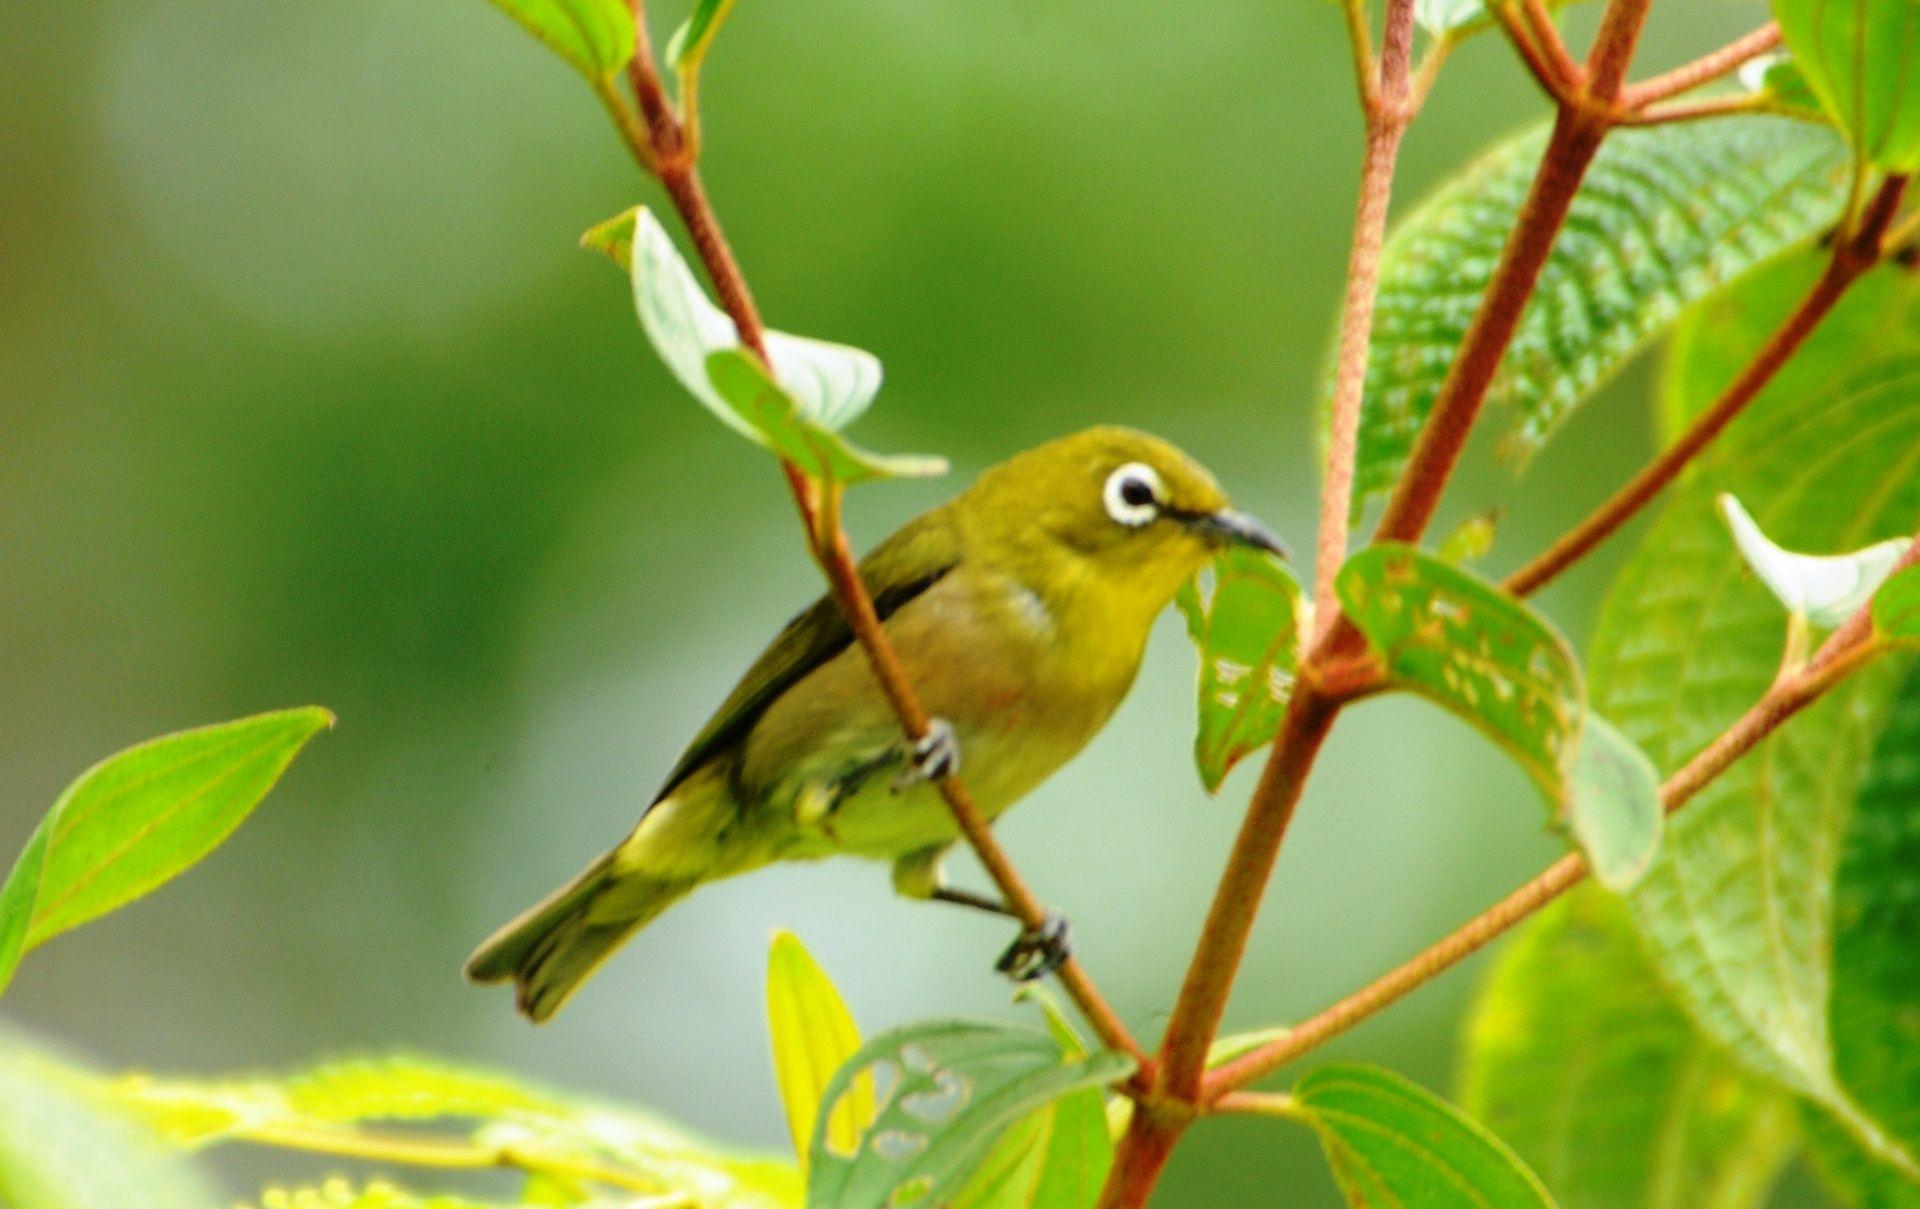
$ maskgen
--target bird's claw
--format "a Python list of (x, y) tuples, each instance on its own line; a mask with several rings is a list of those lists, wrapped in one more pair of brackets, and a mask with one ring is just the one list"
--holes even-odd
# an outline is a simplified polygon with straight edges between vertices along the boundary
[(954, 728), (943, 718), (932, 718), (925, 736), (909, 744), (907, 765), (894, 780), (892, 788), (897, 793), (922, 783), (936, 782), (958, 774), (960, 764), (960, 747)]
[(995, 964), (996, 971), (1017, 982), (1030, 982), (1044, 978), (1065, 963), (1072, 955), (1071, 928), (1067, 919), (1059, 913), (1048, 911), (1040, 927), (1024, 929)]

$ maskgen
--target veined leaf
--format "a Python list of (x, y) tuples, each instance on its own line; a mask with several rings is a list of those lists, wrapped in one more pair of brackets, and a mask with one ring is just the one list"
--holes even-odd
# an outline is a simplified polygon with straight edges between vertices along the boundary
[[(859, 1029), (837, 990), (795, 935), (781, 930), (770, 945), (766, 993), (774, 1069), (795, 1150), (804, 1169), (822, 1097), (834, 1073), (860, 1048)], [(826, 1131), (831, 1145), (850, 1151), (875, 1116), (874, 1087), (870, 1079), (856, 1083), (841, 1101)]]
[(882, 1209), (910, 1204), (941, 1205), (967, 1185), (1004, 1130), (1080, 1089), (1101, 1087), (1131, 1074), (1133, 1063), (1127, 1056), (1106, 1051), (1070, 1061), (1049, 1033), (1014, 1026), (963, 1021), (933, 1021), (894, 1030), (871, 1039), (835, 1076), (822, 1103), (829, 1113), (861, 1078), (874, 1077), (883, 1089), (881, 1112), (853, 1151), (835, 1149), (818, 1123), (811, 1148), (808, 1201), (838, 1209)]
[(1773, 0), (1772, 6), (1784, 40), (1811, 89), (1868, 161), (1892, 172), (1910, 172), (1920, 165), (1920, 9), (1909, 0)]
[(1792, 1099), (1742, 1072), (1699, 1032), (1676, 1005), (1646, 958), (1619, 899), (1582, 887), (1546, 909), (1503, 949), (1480, 989), (1469, 1021), (1461, 1107), (1519, 1152), (1565, 1209), (1759, 1209), (1798, 1141)]
[(1385, 664), (1390, 679), (1456, 712), (1506, 749), (1525, 769), (1559, 813), (1567, 800), (1584, 717), (1584, 690), (1578, 665), (1564, 639), (1539, 615), (1522, 602), (1476, 576), (1409, 546), (1383, 542), (1355, 553), (1340, 570), (1335, 587), (1346, 612)]
[[(1903, 281), (1874, 287), (1872, 276), (1801, 352), (1791, 378), (1775, 382), (1697, 463), (1613, 588), (1597, 629), (1590, 668), (1594, 703), (1663, 768), (1679, 767), (1762, 696), (1778, 671), (1784, 629), (1778, 605), (1750, 575), (1715, 518), (1715, 493), (1733, 490), (1754, 505), (1758, 525), (1790, 546), (1845, 549), (1908, 526), (1920, 512), (1920, 361), (1909, 340), (1880, 338), (1881, 330), (1914, 324), (1913, 288)], [(1920, 1138), (1897, 1136), (1836, 1069), (1827, 1007), (1833, 983), (1833, 879), (1868, 753), (1887, 720), (1894, 682), (1890, 668), (1859, 671), (1706, 787), (1669, 825), (1659, 857), (1629, 902), (1656, 963), (1700, 1026), (1748, 1067), (1814, 1100), (1878, 1159), (1920, 1176)], [(1725, 366), (1765, 341), (1783, 304), (1768, 274), (1703, 310), (1679, 349)], [(1717, 393), (1726, 377), (1679, 366), (1668, 380)], [(1668, 410), (1685, 417), (1703, 404), (1693, 396)]]
[(605, 79), (625, 66), (635, 53), (636, 31), (631, 12), (624, 0), (492, 0), (497, 6), (589, 79)]
[[(1507, 452), (1523, 460), (1647, 341), (1670, 326), (1685, 309), (1762, 261), (1832, 225), (1848, 189), (1847, 158), (1839, 140), (1828, 130), (1775, 117), (1738, 117), (1615, 132), (1594, 159), (1488, 395), (1511, 415)], [(1355, 513), (1396, 481), (1481, 297), (1536, 169), (1546, 136), (1535, 130), (1488, 153), (1399, 224), (1384, 251), (1373, 346), (1367, 370), (1356, 471)]]
[(1101, 1089), (1087, 1086), (1061, 1097), (1008, 1129), (951, 1203), (951, 1209), (1090, 1209), (1096, 1202), (1113, 1161), (1114, 1148)]
[(1402, 1077), (1372, 1065), (1341, 1063), (1318, 1068), (1300, 1081), (1292, 1097), (1300, 1116), (1320, 1137), (1337, 1180), (1349, 1203), (1361, 1209), (1396, 1206), (1405, 1209), (1536, 1209), (1554, 1204), (1538, 1179), (1512, 1151), (1477, 1122)]
[(1785, 550), (1768, 538), (1734, 495), (1722, 492), (1717, 503), (1745, 560), (1789, 613), (1801, 616), (1822, 627), (1838, 626), (1873, 597), (1905, 551), (1910, 538), (1889, 539), (1844, 555), (1808, 555)]
[(21, 956), (49, 939), (144, 895), (208, 854), (257, 806), (307, 740), (334, 721), (326, 710), (310, 707), (276, 712), (165, 736), (118, 753), (89, 769), (64, 792), (42, 820), (0, 892), (0, 990), (4, 987)]
[(0, 1204), (15, 1209), (210, 1209), (218, 1203), (211, 1189), (181, 1157), (165, 1152), (150, 1134), (86, 1098), (64, 1068), (8, 1036), (0, 1035)]
[(1305, 607), (1299, 584), (1283, 563), (1267, 553), (1236, 549), (1221, 554), (1203, 576), (1211, 580), (1210, 590), (1199, 577), (1183, 586), (1175, 598), (1199, 657), (1198, 712), (1195, 758), (1207, 791), (1215, 792), (1236, 762), (1270, 742), (1278, 731), (1298, 669)]
[(1885, 581), (1873, 598), (1872, 615), (1876, 631), (1884, 638), (1900, 642), (1920, 641), (1920, 565), (1902, 570)]
[(689, 393), (737, 433), (799, 464), (813, 476), (848, 482), (880, 477), (944, 474), (945, 460), (911, 455), (883, 456), (858, 449), (836, 434), (865, 411), (881, 385), (880, 362), (863, 350), (769, 330), (764, 334), (774, 377), (739, 345), (734, 321), (710, 300), (660, 224), (645, 207), (637, 207), (592, 228), (581, 237), (583, 245), (602, 252), (629, 271), (637, 314), (656, 352)]

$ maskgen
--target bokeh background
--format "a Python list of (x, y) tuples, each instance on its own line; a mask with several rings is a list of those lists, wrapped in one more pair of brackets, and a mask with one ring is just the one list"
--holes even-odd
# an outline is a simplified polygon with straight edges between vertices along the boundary
[[(536, 1031), (457, 973), (472, 943), (624, 831), (670, 761), (773, 629), (818, 590), (776, 472), (681, 395), (646, 350), (617, 275), (573, 243), (588, 224), (654, 196), (576, 77), (481, 1), (5, 0), (0, 35), (0, 854), (13, 852), (64, 783), (99, 755), (158, 732), (277, 706), (320, 702), (341, 716), (231, 844), (172, 888), (31, 957), (3, 1015), (109, 1065), (196, 1072), (287, 1067), (321, 1055), (404, 1046), (645, 1102), (731, 1143), (783, 1147), (759, 998), (766, 936), (777, 926), (800, 932), (870, 1029), (928, 1014), (1020, 1012), (987, 968), (1008, 937), (994, 922), (890, 897), (884, 868), (844, 862), (777, 870), (702, 891), (650, 929), (552, 1026)], [(1345, 259), (1360, 135), (1337, 10), (1310, 0), (1112, 6), (1099, 0), (753, 0), (740, 6), (704, 76), (708, 183), (771, 322), (876, 350), (889, 384), (855, 436), (877, 448), (946, 453), (961, 480), (1025, 445), (1098, 421), (1154, 429), (1210, 462), (1240, 501), (1310, 548), (1316, 401)], [(1293, 830), (1229, 1020), (1248, 1028), (1305, 1014), (1449, 929), (1556, 853), (1528, 784), (1465, 727), (1414, 701), (1359, 708), (1339, 731)], [(1162, 1023), (1253, 776), (1244, 769), (1211, 801), (1190, 767), (1192, 655), (1169, 617), (1126, 708), (1087, 753), (1002, 824), (1003, 837), (1043, 896), (1074, 918), (1082, 953), (1135, 1027)], [(1573, 519), (1647, 452), (1650, 368), (1642, 363), (1613, 385), (1522, 478), (1481, 454), (1450, 501), (1452, 518), (1505, 505), (1494, 566), (1508, 566)], [(1161, 1203), (1175, 1207), (1337, 1203), (1310, 1138), (1267, 1121), (1207, 1127), (1182, 1148)], [(1486, 37), (1460, 52), (1407, 144), (1398, 199), (1407, 206), (1483, 144), (1545, 112), (1503, 45)], [(1469, 965), (1337, 1045), (1447, 1091), (1477, 967)], [(1642, 63), (1666, 67), (1758, 22), (1757, 5), (1672, 0), (1656, 9)], [(848, 520), (863, 545), (954, 488), (952, 480), (861, 489)], [(1548, 594), (1549, 608), (1579, 640), (1607, 579), (1605, 557)]]

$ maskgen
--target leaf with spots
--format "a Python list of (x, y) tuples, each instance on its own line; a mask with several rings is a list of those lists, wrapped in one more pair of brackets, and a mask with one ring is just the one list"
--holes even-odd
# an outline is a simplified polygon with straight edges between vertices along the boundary
[(740, 345), (733, 320), (711, 301), (657, 219), (644, 207), (637, 207), (589, 229), (581, 241), (628, 270), (637, 314), (654, 350), (685, 389), (727, 426), (819, 479), (852, 482), (885, 477), (939, 475), (947, 470), (944, 459), (912, 455), (881, 455), (862, 450), (837, 434), (867, 410), (881, 385), (882, 371), (878, 359), (860, 349), (768, 330), (764, 337), (773, 373)]
[(1579, 667), (1564, 638), (1527, 605), (1477, 576), (1409, 546), (1385, 542), (1359, 551), (1341, 568), (1335, 585), (1344, 609), (1381, 660), (1392, 683), (1422, 694), (1465, 718), (1512, 754), (1558, 810), (1566, 802), (1584, 717), (1584, 694)]
[(1382, 1068), (1343, 1062), (1319, 1068), (1303, 1078), (1292, 1093), (1293, 1112), (1317, 1133), (1348, 1204), (1366, 1209), (1542, 1209), (1554, 1203), (1527, 1165), (1482, 1125), (1420, 1087)]
[(1205, 788), (1214, 793), (1237, 761), (1270, 742), (1278, 731), (1298, 668), (1304, 607), (1300, 585), (1283, 563), (1265, 552), (1235, 549), (1219, 555), (1208, 571), (1182, 587), (1176, 599), (1199, 657), (1198, 712), (1195, 757)]
[[(1596, 628), (1590, 667), (1593, 703), (1663, 769), (1676, 769), (1713, 740), (1767, 690), (1778, 670), (1786, 627), (1779, 604), (1728, 539), (1714, 506), (1719, 492), (1736, 492), (1752, 509), (1757, 526), (1791, 549), (1850, 549), (1911, 527), (1920, 513), (1920, 362), (1909, 331), (1920, 318), (1920, 289), (1902, 274), (1875, 274), (1815, 333), (1794, 363), (1693, 466), (1612, 588)], [(1747, 1067), (1816, 1102), (1861, 1147), (1892, 1168), (1920, 1178), (1920, 1140), (1862, 1097), (1846, 1069), (1835, 1067), (1836, 1039), (1827, 1009), (1835, 987), (1835, 880), (1869, 756), (1891, 713), (1896, 669), (1882, 664), (1857, 672), (1710, 783), (1669, 824), (1658, 856), (1628, 902), (1656, 965), (1700, 1027)], [(1782, 302), (1773, 275), (1765, 275), (1702, 310), (1677, 348), (1679, 358), (1704, 357), (1715, 370), (1737, 364), (1770, 337)], [(1670, 373), (1669, 417), (1685, 417), (1724, 383), (1724, 375), (1680, 363)]]
[(1107, 1051), (1074, 1058), (1046, 1031), (987, 1022), (932, 1021), (896, 1029), (872, 1039), (836, 1074), (822, 1102), (823, 1121), (862, 1078), (873, 1078), (881, 1090), (879, 1115), (852, 1150), (837, 1147), (817, 1123), (811, 1148), (808, 1202), (843, 1209), (889, 1209), (894, 1206), (946, 1204), (967, 1185), (1006, 1130), (1078, 1091), (1108, 1085), (1131, 1074), (1133, 1063), (1127, 1056)]
[[(1774, 255), (1831, 227), (1848, 192), (1847, 155), (1831, 130), (1774, 117), (1740, 117), (1615, 132), (1596, 156), (1488, 393), (1490, 409), (1507, 414), (1506, 454), (1523, 461), (1646, 343), (1668, 329), (1686, 309)], [(1384, 249), (1374, 339), (1367, 368), (1356, 468), (1355, 511), (1391, 489), (1412, 449), (1492, 273), (1540, 159), (1546, 133), (1533, 130), (1490, 151), (1400, 222)]]
[(334, 721), (326, 710), (310, 707), (275, 712), (164, 736), (111, 756), (87, 771), (60, 796), (34, 832), (0, 892), (0, 990), (4, 988), (22, 955), (57, 935), (85, 923), (147, 893), (195, 863), (225, 839), (265, 796), (306, 741)]

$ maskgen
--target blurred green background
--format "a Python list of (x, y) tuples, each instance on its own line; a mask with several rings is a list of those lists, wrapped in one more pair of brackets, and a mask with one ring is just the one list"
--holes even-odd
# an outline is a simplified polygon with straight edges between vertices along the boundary
[[(772, 630), (818, 590), (776, 472), (681, 395), (645, 349), (617, 274), (572, 245), (580, 229), (638, 200), (653, 200), (578, 79), (481, 1), (7, 0), (0, 51), (0, 854), (13, 852), (67, 779), (107, 751), (162, 731), (292, 703), (325, 703), (342, 718), (227, 849), (168, 891), (34, 955), (8, 999), (6, 1017), (112, 1065), (209, 1073), (396, 1046), (440, 1052), (649, 1103), (721, 1138), (763, 1147), (785, 1144), (766, 1054), (759, 980), (771, 929), (799, 931), (871, 1029), (929, 1014), (1014, 1012), (988, 966), (1008, 937), (991, 921), (891, 898), (884, 869), (847, 862), (775, 870), (703, 891), (650, 928), (553, 1026), (536, 1031), (457, 974), (473, 942), (624, 832), (672, 758)], [(1161, 432), (1210, 463), (1242, 503), (1311, 547), (1314, 405), (1344, 266), (1360, 136), (1337, 11), (1309, 0), (1115, 6), (1091, 0), (753, 2), (737, 11), (704, 75), (708, 183), (770, 321), (876, 350), (890, 380), (856, 438), (877, 448), (947, 453), (960, 480), (1025, 445), (1097, 421)], [(1524, 779), (1463, 726), (1416, 702), (1363, 707), (1340, 730), (1293, 831), (1229, 1023), (1251, 1027), (1307, 1013), (1443, 933), (1556, 853)], [(1169, 618), (1126, 708), (1094, 746), (1000, 829), (1032, 882), (1075, 921), (1081, 952), (1132, 1024), (1158, 1031), (1253, 776), (1244, 770), (1209, 801), (1190, 767), (1192, 654)], [(1508, 566), (1564, 526), (1646, 453), (1648, 368), (1619, 380), (1521, 479), (1482, 455), (1451, 499), (1451, 517), (1507, 505), (1493, 563)], [(1180, 1151), (1165, 1206), (1335, 1204), (1310, 1138), (1266, 1121), (1205, 1128)], [(1485, 143), (1545, 112), (1503, 45), (1483, 37), (1458, 54), (1405, 149), (1403, 208)], [(1337, 1046), (1448, 1091), (1472, 969), (1442, 980)], [(1656, 9), (1642, 64), (1666, 67), (1758, 22), (1755, 4), (1670, 2)], [(941, 481), (863, 488), (848, 520), (863, 545), (956, 486)], [(1547, 597), (1578, 640), (1607, 578), (1604, 558)]]

